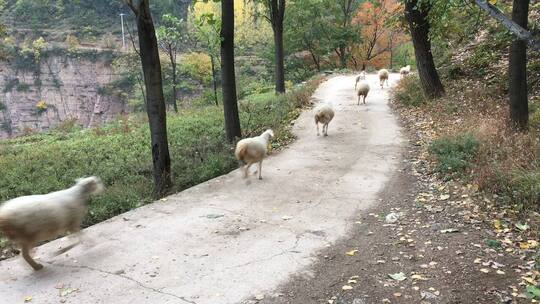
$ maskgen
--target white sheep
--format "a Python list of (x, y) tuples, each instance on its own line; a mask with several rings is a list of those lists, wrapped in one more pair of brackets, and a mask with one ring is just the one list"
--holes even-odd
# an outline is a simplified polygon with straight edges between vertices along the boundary
[(364, 103), (365, 105), (367, 96), (370, 90), (370, 86), (369, 85), (366, 81), (362, 81), (359, 86), (357, 92), (358, 97), (358, 101), (357, 105), (361, 104), (360, 103), (360, 99), (362, 96), (363, 100), (363, 105)]
[(361, 80), (365, 80), (366, 79), (366, 75), (365, 71), (361, 71), (359, 75), (356, 77), (355, 90), (356, 90), (358, 82)]
[[(24, 196), (10, 200), (0, 206), (0, 229), (7, 238), (21, 246), (23, 258), (31, 265), (34, 270), (39, 270), (44, 267), (32, 259), (29, 252), (38, 242), (50, 240), (67, 233), (78, 234), (83, 219), (87, 211), (87, 203), (90, 195), (102, 193), (105, 188), (98, 177), (85, 177), (77, 180), (75, 185), (67, 189), (43, 195)], [(59, 252), (65, 252), (79, 243), (75, 243)]]
[(251, 165), (257, 162), (258, 166), (259, 179), (262, 179), (262, 162), (267, 154), (267, 149), (270, 139), (270, 138), (274, 137), (274, 133), (270, 128), (263, 133), (259, 136), (250, 138), (246, 138), (239, 141), (236, 146), (235, 153), (236, 158), (241, 161), (245, 164), (244, 173), (244, 179), (248, 176), (249, 169)]
[(378, 71), (378, 74), (380, 82), (381, 88), (383, 88), (385, 81), (387, 86), (388, 86), (389, 73), (388, 70), (384, 69), (382, 69)]
[(400, 75), (403, 77), (409, 74), (411, 70), (411, 66), (409, 65), (405, 66), (407, 67), (402, 67), (400, 70)]
[(323, 128), (322, 126), (324, 136), (328, 136), (328, 126), (334, 116), (334, 111), (330, 105), (326, 104), (323, 104), (318, 106), (315, 110), (315, 116), (314, 114), (315, 121), (317, 128), (317, 136), (319, 136), (320, 135), (319, 130), (319, 123), (323, 124)]

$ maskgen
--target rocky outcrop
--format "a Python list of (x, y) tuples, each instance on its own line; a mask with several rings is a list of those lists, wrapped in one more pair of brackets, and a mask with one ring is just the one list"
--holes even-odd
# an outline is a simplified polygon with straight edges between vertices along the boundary
[(14, 63), (0, 62), (0, 138), (6, 138), (34, 131), (43, 131), (54, 127), (65, 120), (74, 120), (83, 127), (91, 127), (111, 120), (129, 110), (127, 106), (119, 97), (107, 95), (103, 89), (107, 84), (117, 79), (111, 67), (111, 56), (102, 57), (98, 55), (90, 58), (65, 56), (59, 55), (42, 58), (40, 63), (35, 65), (33, 69), (18, 69)]

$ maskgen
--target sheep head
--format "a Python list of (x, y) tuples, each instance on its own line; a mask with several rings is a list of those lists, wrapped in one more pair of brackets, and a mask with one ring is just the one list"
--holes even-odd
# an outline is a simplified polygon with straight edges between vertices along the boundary
[(274, 137), (274, 133), (272, 129), (268, 129), (264, 132), (270, 135), (270, 138)]
[(78, 186), (82, 188), (84, 194), (89, 194), (87, 195), (103, 193), (102, 192), (104, 191), (104, 186), (102, 182), (99, 178), (95, 176), (94, 176), (89, 177), (76, 179), (76, 186)]

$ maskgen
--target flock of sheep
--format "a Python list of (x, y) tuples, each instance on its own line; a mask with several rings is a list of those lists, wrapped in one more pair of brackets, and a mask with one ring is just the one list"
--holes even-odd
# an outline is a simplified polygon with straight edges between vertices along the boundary
[[(50, 240), (62, 235), (69, 234), (78, 238), (76, 242), (58, 251), (57, 254), (61, 254), (72, 248), (81, 242), (81, 224), (87, 212), (87, 204), (91, 195), (99, 194), (105, 190), (100, 178), (92, 176), (85, 178), (78, 179), (75, 185), (67, 189), (43, 195), (24, 196), (10, 200), (0, 206), (0, 231), (11, 241), (21, 246), (23, 259), (35, 270), (39, 270), (44, 267), (35, 261), (30, 254), (30, 250), (40, 242)], [(262, 161), (266, 157), (270, 140), (274, 135), (273, 131), (269, 129), (259, 136), (240, 140), (236, 146), (235, 155), (238, 160), (244, 163), (244, 177), (248, 176), (250, 166), (256, 163), (258, 164), (258, 177), (262, 180)], [(319, 123), (322, 124), (322, 131), (324, 136), (328, 136), (328, 126), (334, 116), (334, 111), (329, 104), (321, 104), (315, 110), (315, 121), (317, 128), (317, 136), (319, 136)], [(362, 96), (364, 105), (370, 88), (366, 79), (366, 74), (363, 70), (356, 78), (355, 88), (358, 98), (358, 106)], [(381, 69), (378, 73), (381, 88), (388, 84), (389, 72), (385, 69)], [(404, 76), (410, 73), (410, 66), (400, 69), (400, 74)]]

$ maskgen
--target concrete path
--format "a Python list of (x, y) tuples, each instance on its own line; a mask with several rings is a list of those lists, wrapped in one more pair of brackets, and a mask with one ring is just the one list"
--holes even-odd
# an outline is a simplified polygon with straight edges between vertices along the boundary
[[(329, 137), (317, 137), (312, 111), (306, 111), (298, 119), (293, 129), (298, 138), (290, 147), (264, 161), (262, 182), (252, 175), (246, 181), (237, 170), (147, 206), (142, 207), (86, 229), (85, 234), (90, 241), (58, 257), (53, 257), (52, 252), (68, 243), (64, 239), (38, 247), (36, 256), (46, 267), (35, 273), (20, 257), (0, 262), (0, 303), (22, 303), (26, 297), (32, 297), (31, 303), (181, 303), (214, 304), (239, 303), (247, 299), (270, 293), (294, 274), (309, 270), (315, 252), (345, 236), (362, 210), (377, 202), (377, 192), (384, 186), (399, 162), (402, 140), (397, 123), (387, 105), (387, 88), (381, 90), (375, 75), (368, 75), (371, 91), (366, 105), (356, 105), (353, 76), (336, 76), (321, 85), (313, 97), (318, 101), (333, 103), (337, 114), (329, 127)], [(399, 76), (393, 73), (390, 80), (396, 80)]]

